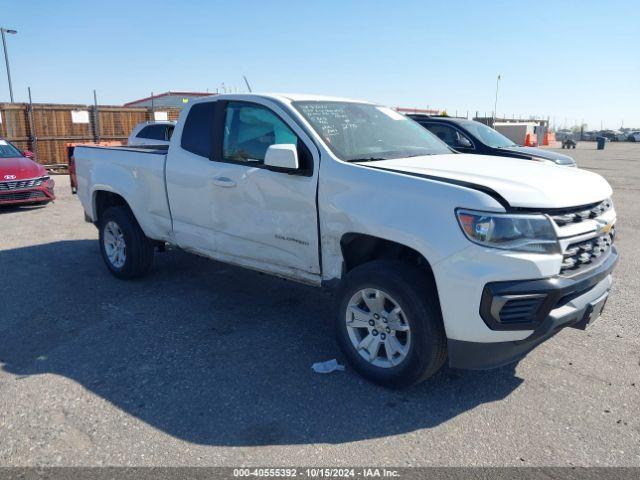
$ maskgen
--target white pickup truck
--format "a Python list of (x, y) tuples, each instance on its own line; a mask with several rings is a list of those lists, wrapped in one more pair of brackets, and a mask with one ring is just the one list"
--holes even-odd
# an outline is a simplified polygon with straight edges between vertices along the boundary
[(155, 250), (170, 244), (207, 257), (336, 291), (335, 329), (338, 342), (354, 369), (369, 379), (389, 387), (406, 387), (435, 374), (448, 357), (451, 367), (477, 369), (497, 367), (518, 360), (565, 326), (585, 328), (600, 315), (612, 284), (611, 274), (618, 257), (614, 242), (616, 216), (608, 183), (596, 173), (498, 157), (457, 154), (422, 126), (390, 109), (367, 102), (315, 96), (245, 94), (212, 96), (192, 103), (182, 112), (167, 150), (119, 147), (75, 147), (79, 197), (89, 220), (98, 226), (100, 247), (106, 265), (115, 276), (126, 279), (143, 275), (150, 269)]

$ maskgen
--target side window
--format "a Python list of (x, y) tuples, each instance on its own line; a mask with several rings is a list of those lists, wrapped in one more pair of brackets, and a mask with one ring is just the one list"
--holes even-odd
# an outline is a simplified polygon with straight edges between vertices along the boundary
[(207, 102), (193, 105), (190, 110), (184, 124), (181, 140), (181, 147), (186, 150), (193, 153), (207, 158), (211, 158), (212, 148), (212, 139), (214, 115), (216, 102)]
[(165, 141), (166, 139), (166, 125), (150, 125), (143, 128), (136, 136), (138, 138), (144, 138), (156, 140), (160, 140)]
[(227, 160), (257, 163), (263, 163), (268, 147), (275, 144), (298, 144), (298, 139), (294, 132), (274, 113), (266, 107), (240, 102), (228, 102), (226, 110), (223, 140), (223, 158)]
[(136, 136), (136, 138), (150, 138), (149, 135), (150, 128), (151, 127), (147, 126), (141, 129)]
[(426, 124), (425, 127), (449, 146), (455, 149), (458, 148), (473, 148), (473, 143), (463, 134), (456, 129), (448, 125), (430, 123), (432, 124)]

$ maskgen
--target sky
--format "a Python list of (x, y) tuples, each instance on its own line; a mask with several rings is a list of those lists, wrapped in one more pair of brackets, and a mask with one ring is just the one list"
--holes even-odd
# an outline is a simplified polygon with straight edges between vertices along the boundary
[[(251, 1), (233, 0), (217, 1), (113, 0), (106, 2), (70, 0), (0, 0), (0, 26), (19, 30), (7, 38), (15, 101), (27, 101), (27, 86), (31, 87), (34, 102), (69, 103), (92, 103), (95, 88), (100, 104), (120, 104), (163, 91), (246, 91), (242, 75), (247, 77), (254, 92), (312, 93), (364, 99), (392, 106), (445, 109), (449, 114), (490, 115), (494, 108), (497, 74), (501, 75), (497, 106), (498, 116), (549, 117), (558, 128), (586, 122), (590, 128), (640, 127), (640, 9), (637, 0), (582, 1), (562, 0), (402, 1)], [(9, 101), (5, 69), (0, 65), (0, 101)]]

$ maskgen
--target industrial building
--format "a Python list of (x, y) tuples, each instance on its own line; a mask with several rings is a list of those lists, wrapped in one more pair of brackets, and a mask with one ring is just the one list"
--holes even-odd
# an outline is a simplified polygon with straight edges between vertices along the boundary
[(181, 108), (192, 100), (206, 96), (215, 95), (215, 93), (201, 92), (168, 91), (168, 92), (153, 95), (126, 103), (122, 106), (129, 107), (136, 107), (159, 108), (166, 107)]

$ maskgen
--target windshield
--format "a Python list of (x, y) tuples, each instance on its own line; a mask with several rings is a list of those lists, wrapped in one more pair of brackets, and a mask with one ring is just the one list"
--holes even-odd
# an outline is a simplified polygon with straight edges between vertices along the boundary
[(0, 140), (0, 158), (14, 158), (23, 156), (21, 152), (16, 148), (5, 140)]
[(489, 127), (488, 126), (478, 122), (470, 122), (464, 124), (464, 128), (470, 132), (474, 136), (481, 140), (486, 145), (495, 148), (504, 148), (517, 146), (514, 142), (494, 129)]
[(381, 160), (414, 156), (452, 153), (445, 143), (412, 120), (389, 108), (374, 105), (348, 102), (320, 101), (303, 101), (292, 103), (340, 159), (347, 161)]

